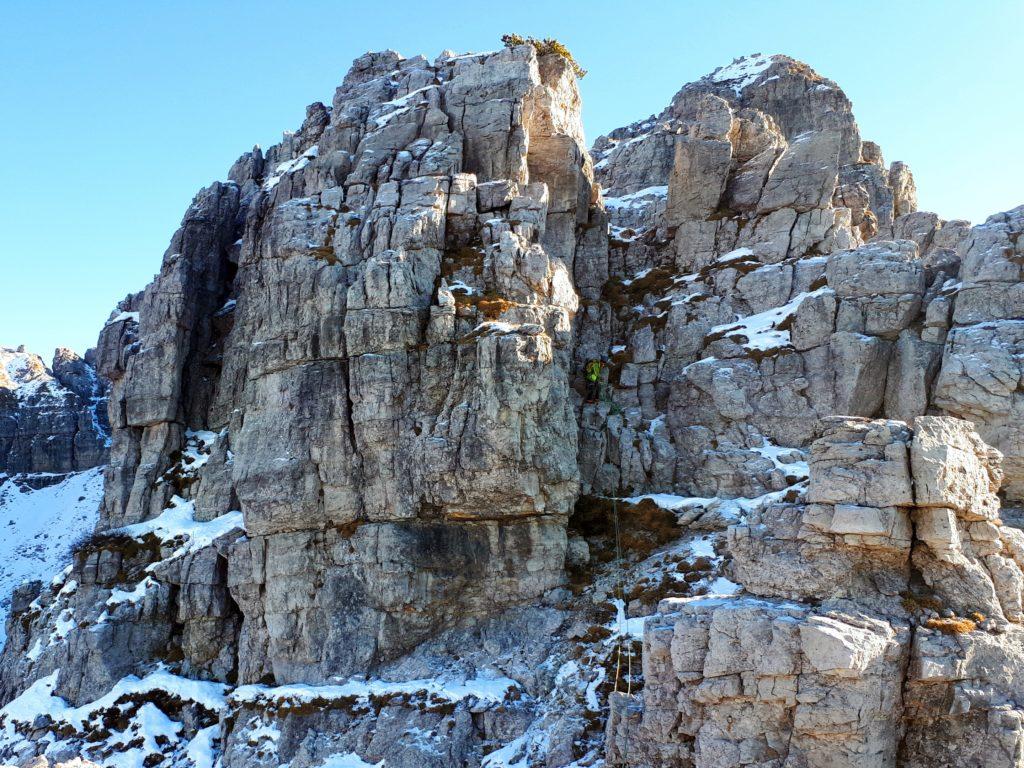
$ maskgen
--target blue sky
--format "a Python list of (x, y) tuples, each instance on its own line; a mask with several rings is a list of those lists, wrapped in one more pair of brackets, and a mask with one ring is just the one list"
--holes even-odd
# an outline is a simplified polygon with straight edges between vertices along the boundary
[(300, 124), (307, 103), (329, 100), (353, 58), (368, 50), (393, 48), (406, 55), (495, 49), (503, 32), (558, 37), (590, 72), (582, 83), (587, 140), (663, 108), (679, 87), (742, 53), (790, 53), (839, 83), (852, 99), (863, 137), (880, 142), (887, 161), (904, 159), (915, 172), (921, 206), (948, 218), (980, 219), (1024, 202), (1024, 155), (1020, 147), (1024, 110), (1019, 88), (1024, 2), (660, 2), (405, 2), (206, 2), (3, 0), (0, 11), (0, 142), (3, 152), (0, 196), (0, 344), (23, 344), (49, 358), (56, 345), (87, 349), (116, 301), (150, 281), (192, 195), (210, 181), (224, 177), (234, 158), (257, 142), (266, 147)]

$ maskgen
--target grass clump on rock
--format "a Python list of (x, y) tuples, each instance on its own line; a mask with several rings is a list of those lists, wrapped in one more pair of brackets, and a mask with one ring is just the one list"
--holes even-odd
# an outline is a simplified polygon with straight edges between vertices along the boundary
[(945, 634), (966, 634), (974, 631), (977, 627), (977, 623), (973, 619), (962, 617), (945, 617), (941, 618), (931, 618), (926, 623), (926, 628), (937, 630)]
[(582, 79), (588, 72), (580, 66), (566, 46), (556, 39), (552, 38), (539, 39), (532, 37), (525, 37), (515, 34), (507, 34), (502, 36), (502, 41), (506, 47), (511, 48), (528, 43), (534, 47), (538, 55), (555, 54), (560, 56), (568, 62), (577, 78)]

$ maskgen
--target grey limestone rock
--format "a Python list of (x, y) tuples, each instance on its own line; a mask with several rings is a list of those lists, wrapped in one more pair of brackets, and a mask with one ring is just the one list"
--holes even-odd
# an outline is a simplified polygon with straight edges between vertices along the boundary
[[(107, 461), (100, 524), (62, 575), (16, 592), (0, 667), (0, 741), (0, 759), (108, 759), (154, 706), (175, 724), (149, 763), (187, 766), (189, 749), (207, 746), (226, 768), (330, 765), (447, 766), (823, 766), (1014, 765), (1022, 748), (1020, 625), (1024, 618), (1024, 537), (1004, 502), (1024, 495), (1021, 207), (974, 226), (918, 210), (912, 173), (860, 136), (849, 100), (837, 85), (789, 56), (746, 56), (682, 88), (662, 112), (585, 145), (579, 90), (569, 61), (526, 44), (490, 53), (405, 58), (390, 50), (358, 57), (329, 102), (311, 104), (300, 127), (273, 147), (249, 151), (191, 203), (151, 285), (120, 302), (85, 361), (59, 350), (53, 365), (6, 348), (19, 373), (0, 365), (0, 472), (65, 472)], [(21, 695), (53, 704), (46, 691), (93, 718), (75, 722), (17, 715)], [(596, 402), (585, 402), (584, 364), (604, 359)], [(101, 440), (108, 380), (109, 461)], [(625, 648), (626, 673), (612, 661)]]
[(106, 418), (106, 384), (91, 364), (67, 348), (56, 349), (52, 365), (48, 368), (40, 357), (21, 348), (0, 347), (0, 474), (23, 476), (23, 481), (34, 487), (58, 480), (67, 473), (85, 470), (106, 462), (109, 427)]

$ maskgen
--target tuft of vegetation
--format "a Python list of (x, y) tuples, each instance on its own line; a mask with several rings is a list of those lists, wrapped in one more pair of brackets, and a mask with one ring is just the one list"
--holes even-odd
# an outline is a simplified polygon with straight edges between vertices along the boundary
[(973, 620), (968, 618), (958, 617), (944, 618), (935, 618), (929, 619), (926, 623), (926, 628), (937, 630), (945, 634), (966, 634), (974, 631), (977, 627), (977, 623)]
[(138, 544), (137, 540), (125, 534), (115, 531), (111, 532), (93, 531), (84, 534), (73, 543), (72, 548), (73, 553), (88, 555), (103, 550), (115, 550), (121, 552), (128, 552), (134, 550)]
[(507, 48), (528, 44), (533, 46), (538, 55), (556, 54), (568, 62), (577, 78), (582, 79), (587, 73), (575, 59), (566, 46), (556, 39), (552, 38), (539, 39), (532, 37), (525, 37), (515, 34), (506, 34), (500, 39)]
[(677, 539), (681, 533), (676, 514), (660, 507), (648, 498), (634, 504), (620, 499), (616, 502), (609, 497), (581, 495), (577, 501), (569, 522), (570, 530), (577, 532), (587, 540), (595, 561), (604, 563), (611, 562), (616, 556), (614, 529), (614, 513), (618, 511), (621, 548), (627, 556), (646, 557), (659, 547)]

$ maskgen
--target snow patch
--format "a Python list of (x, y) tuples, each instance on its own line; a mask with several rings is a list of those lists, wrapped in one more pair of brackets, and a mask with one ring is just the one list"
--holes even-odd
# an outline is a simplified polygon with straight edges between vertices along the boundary
[(642, 639), (644, 623), (648, 617), (644, 616), (627, 618), (625, 604), (622, 599), (615, 598), (611, 600), (616, 610), (616, 619), (611, 627), (612, 633), (605, 643), (613, 643), (620, 638)]
[(516, 682), (506, 677), (480, 677), (458, 681), (435, 678), (429, 678), (395, 682), (376, 679), (355, 678), (338, 685), (320, 685), (290, 684), (273, 687), (258, 684), (241, 686), (231, 694), (232, 703), (250, 703), (285, 700), (298, 703), (349, 698), (366, 701), (371, 697), (382, 697), (400, 694), (457, 702), (470, 698), (486, 703), (499, 703), (504, 701), (509, 691), (519, 686)]
[(172, 496), (171, 507), (165, 510), (157, 517), (148, 521), (115, 529), (111, 533), (121, 534), (139, 539), (152, 534), (164, 542), (179, 543), (178, 548), (167, 558), (149, 566), (146, 570), (151, 570), (156, 566), (210, 545), (218, 538), (236, 529), (244, 530), (242, 513), (238, 511), (229, 512), (207, 522), (196, 521), (194, 517), (194, 501), (188, 501), (178, 496)]
[(132, 312), (122, 311), (117, 315), (109, 319), (104, 325), (111, 325), (111, 324), (123, 321), (132, 321), (138, 323), (140, 319), (140, 312)]
[(753, 257), (754, 253), (752, 249), (748, 247), (742, 247), (723, 254), (716, 259), (716, 263), (725, 264), (749, 257)]
[[(724, 498), (720, 497), (687, 497), (663, 493), (647, 494), (622, 499), (624, 502), (636, 504), (644, 500), (650, 500), (663, 509), (678, 513), (697, 508), (713, 510), (724, 519), (740, 521), (744, 515), (763, 509), (773, 503), (779, 502), (792, 490), (801, 490), (804, 484), (799, 483), (788, 488), (770, 492), (757, 497)], [(788, 468), (795, 465), (784, 465)]]
[[(111, 768), (141, 768), (151, 764), (151, 755), (172, 756), (175, 744), (180, 746), (196, 768), (213, 768), (215, 761), (213, 742), (219, 732), (219, 725), (200, 730), (185, 746), (180, 741), (185, 724), (173, 720), (153, 702), (139, 699), (155, 693), (173, 696), (185, 703), (218, 713), (224, 709), (227, 686), (218, 683), (190, 680), (159, 669), (143, 678), (128, 676), (119, 681), (105, 696), (75, 708), (53, 693), (59, 676), (59, 670), (34, 682), (27, 690), (0, 710), (0, 752), (16, 754), (25, 747), (25, 738), (18, 730), (30, 731), (37, 717), (45, 715), (53, 721), (48, 751), (72, 752)], [(119, 730), (111, 726), (108, 715), (118, 709), (125, 718), (125, 726)], [(93, 734), (106, 733), (105, 738), (95, 739)], [(61, 741), (53, 741), (59, 733)]]
[(454, 280), (450, 282), (447, 282), (446, 286), (449, 291), (453, 293), (456, 292), (460, 292), (469, 295), (473, 295), (477, 293), (476, 289), (461, 280)]
[(642, 279), (652, 272), (654, 270), (651, 268), (645, 268), (636, 273), (632, 278), (626, 278), (621, 280), (621, 283), (626, 286), (628, 286), (637, 281)]
[(622, 196), (604, 198), (605, 208), (642, 208), (667, 198), (669, 189), (666, 185), (648, 187)]
[(186, 757), (194, 763), (194, 768), (214, 768), (217, 758), (213, 743), (219, 733), (220, 725), (216, 724), (200, 730), (188, 744), (185, 751)]
[(716, 83), (726, 83), (730, 85), (738, 97), (743, 89), (757, 81), (761, 74), (771, 66), (777, 55), (763, 55), (759, 53), (734, 60), (731, 64), (718, 68), (707, 76), (710, 81)]
[(385, 764), (383, 760), (378, 763), (374, 764), (369, 763), (363, 760), (355, 753), (337, 753), (328, 757), (320, 768), (384, 768)]
[[(800, 293), (784, 305), (745, 317), (735, 322), (712, 327), (706, 338), (725, 338), (736, 341), (748, 350), (766, 351), (790, 347), (790, 333), (788, 329), (780, 329), (779, 326), (792, 317), (802, 302), (808, 298), (821, 295), (832, 290), (826, 286), (813, 291)], [(741, 343), (737, 337), (746, 338)]]
[(294, 173), (305, 168), (310, 162), (314, 158), (318, 157), (318, 145), (313, 145), (299, 156), (293, 159), (284, 161), (278, 164), (273, 173), (263, 184), (263, 189), (268, 190), (272, 190), (286, 174)]
[(527, 741), (527, 736), (523, 735), (510, 742), (503, 747), (487, 755), (481, 763), (481, 768), (528, 768)]
[(753, 448), (751, 450), (772, 461), (777, 469), (801, 479), (807, 479), (809, 475), (809, 464), (804, 458), (803, 450), (774, 445), (766, 439), (761, 447)]
[(119, 588), (114, 588), (111, 593), (106, 602), (106, 606), (115, 607), (124, 603), (137, 603), (144, 599), (146, 594), (150, 588), (157, 586), (156, 581), (150, 576), (148, 576), (141, 581), (131, 590), (123, 590)]
[(53, 573), (61, 570), (70, 560), (73, 544), (95, 528), (103, 492), (102, 469), (94, 468), (87, 471), (70, 475), (60, 483), (37, 490), (24, 491), (14, 479), (0, 480), (0, 647), (5, 641), (4, 629), (13, 588), (27, 581), (38, 580), (49, 583)]

